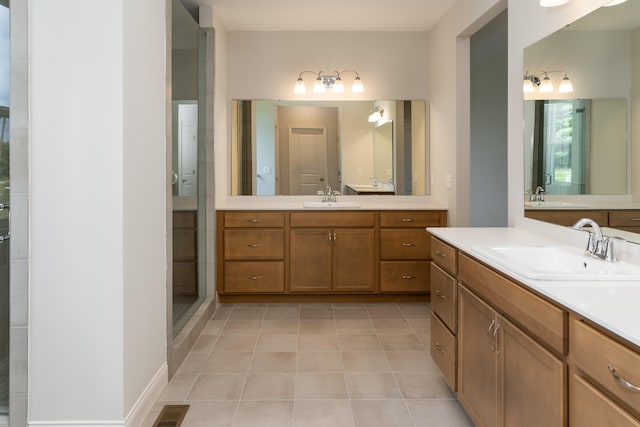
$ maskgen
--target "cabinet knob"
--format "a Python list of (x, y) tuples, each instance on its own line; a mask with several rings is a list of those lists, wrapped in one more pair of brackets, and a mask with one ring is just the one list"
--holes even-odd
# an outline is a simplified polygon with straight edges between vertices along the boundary
[(441, 294), (440, 290), (436, 290), (435, 292), (436, 296), (437, 296), (441, 299), (443, 300), (446, 299), (446, 296)]
[(442, 354), (445, 354), (445, 350), (443, 346), (438, 342), (436, 342), (435, 346), (436, 350)]

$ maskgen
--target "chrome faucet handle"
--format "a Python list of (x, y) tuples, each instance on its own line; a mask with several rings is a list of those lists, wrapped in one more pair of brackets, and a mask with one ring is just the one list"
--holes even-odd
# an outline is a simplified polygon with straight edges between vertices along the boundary
[(618, 237), (607, 237), (602, 240), (606, 240), (606, 247), (604, 255), (604, 260), (608, 262), (616, 262), (620, 260), (617, 257), (617, 251), (616, 247), (618, 242), (624, 242), (625, 239)]

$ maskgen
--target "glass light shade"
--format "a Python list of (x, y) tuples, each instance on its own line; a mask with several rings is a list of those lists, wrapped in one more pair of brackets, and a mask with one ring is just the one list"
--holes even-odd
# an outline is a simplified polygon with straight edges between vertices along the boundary
[(571, 82), (567, 76), (565, 74), (565, 76), (561, 82), (559, 88), (559, 93), (570, 93), (574, 91), (573, 86)]
[(603, 5), (603, 7), (606, 7), (615, 6), (626, 2), (628, 0), (614, 0), (610, 2)]
[(545, 77), (542, 81), (539, 87), (539, 92), (542, 93), (550, 93), (554, 91), (554, 87), (552, 82), (551, 81), (548, 76), (545, 76)]
[(315, 82), (314, 84), (313, 91), (315, 93), (323, 93), (325, 92), (325, 88), (321, 78), (318, 77)]
[(352, 92), (355, 93), (361, 93), (365, 90), (364, 89), (361, 79), (357, 76), (354, 80), (352, 87)]
[(571, 0), (540, 0), (540, 6), (545, 7), (553, 7), (560, 6), (569, 2)]
[(372, 112), (370, 114), (368, 118), (368, 122), (375, 122), (379, 121), (382, 117), (380, 111), (376, 109)]
[(306, 93), (306, 87), (302, 78), (300, 77), (299, 77), (296, 82), (295, 86), (294, 87), (294, 93), (297, 94), (302, 94)]
[(333, 93), (344, 93), (345, 90), (344, 85), (340, 77), (338, 77), (335, 81), (335, 82), (332, 88)]
[(526, 93), (530, 93), (534, 91), (534, 87), (530, 79), (524, 79), (523, 84), (523, 92)]

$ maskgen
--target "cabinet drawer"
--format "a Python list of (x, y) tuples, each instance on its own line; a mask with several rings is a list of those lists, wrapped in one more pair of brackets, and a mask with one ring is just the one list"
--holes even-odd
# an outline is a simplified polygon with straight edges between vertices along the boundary
[(457, 272), (457, 258), (455, 249), (434, 237), (431, 237), (431, 246), (430, 253), (433, 258), (433, 261), (449, 273), (455, 275)]
[(173, 211), (173, 228), (183, 228), (196, 229), (196, 211)]
[[(588, 376), (592, 378), (630, 407), (635, 408), (640, 412), (640, 391), (632, 389), (631, 386), (640, 387), (640, 354), (627, 348), (579, 320), (575, 320), (572, 337), (572, 352), (574, 356), (576, 365)], [(627, 381), (630, 385), (625, 386), (621, 381)], [(611, 373), (609, 366), (616, 371)], [(618, 381), (614, 376), (618, 376)]]
[(430, 348), (431, 356), (441, 372), (449, 386), (455, 391), (457, 390), (456, 365), (456, 338), (444, 325), (436, 315), (432, 311), (431, 316), (431, 344)]
[(572, 379), (572, 384), (570, 396), (570, 427), (598, 427), (605, 426), (628, 427), (640, 427), (640, 421), (634, 418), (582, 378), (574, 375)]
[(265, 228), (284, 227), (284, 213), (280, 212), (272, 212), (256, 211), (254, 212), (226, 212), (224, 215), (224, 227), (229, 228)]
[(224, 252), (226, 260), (239, 260), (243, 259), (252, 260), (284, 259), (284, 230), (224, 230)]
[(225, 262), (224, 287), (225, 292), (232, 293), (239, 293), (284, 292), (284, 262)]
[(634, 210), (630, 211), (609, 211), (609, 227), (640, 227), (640, 211)]
[(498, 310), (508, 315), (514, 321), (537, 336), (551, 348), (562, 354), (566, 354), (567, 348), (567, 337), (568, 313), (546, 301), (515, 283), (472, 259), (464, 254), (459, 253), (458, 259), (459, 269), (458, 279), (484, 298)]
[(592, 210), (545, 210), (527, 209), (525, 212), (525, 217), (561, 225), (569, 226), (574, 224), (580, 219), (585, 217), (590, 218), (597, 222), (601, 226), (606, 226), (608, 223), (608, 211)]
[(394, 212), (380, 212), (380, 227), (390, 227), (394, 228), (401, 227), (413, 227), (422, 228), (430, 226), (446, 226), (446, 213), (443, 211), (398, 211)]
[(380, 262), (380, 292), (419, 292), (421, 293), (428, 292), (430, 288), (429, 281), (429, 264), (427, 261), (415, 262), (399, 262)]
[(290, 223), (291, 227), (374, 227), (375, 221), (374, 212), (367, 211), (361, 212), (346, 211), (338, 212), (326, 212), (292, 212), (290, 215)]
[(457, 326), (457, 285), (456, 280), (435, 264), (431, 264), (431, 280), (432, 298), (431, 296), (432, 309), (449, 329), (455, 333)]
[(422, 228), (417, 229), (384, 229), (380, 230), (380, 255), (381, 259), (393, 260), (394, 259), (417, 259), (426, 260), (430, 258), (430, 235)]

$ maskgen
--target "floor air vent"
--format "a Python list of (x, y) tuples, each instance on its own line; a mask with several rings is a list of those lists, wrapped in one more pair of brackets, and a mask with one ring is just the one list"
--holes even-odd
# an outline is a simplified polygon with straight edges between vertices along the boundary
[(179, 427), (182, 423), (189, 408), (189, 405), (165, 405), (162, 410), (158, 417), (152, 427)]

